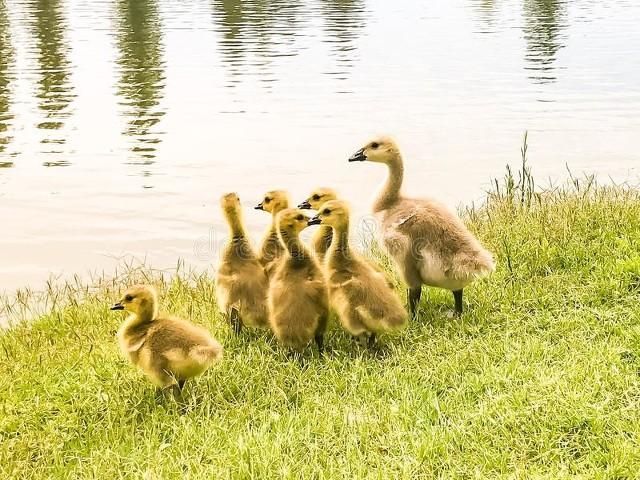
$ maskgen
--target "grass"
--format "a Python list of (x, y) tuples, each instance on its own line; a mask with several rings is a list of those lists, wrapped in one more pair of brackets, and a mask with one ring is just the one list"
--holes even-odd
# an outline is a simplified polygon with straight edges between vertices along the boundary
[[(640, 478), (640, 191), (624, 186), (599, 186), (589, 177), (561, 187), (536, 190), (523, 153), (522, 168), (496, 184), (483, 206), (464, 210), (465, 221), (499, 259), (498, 272), (466, 289), (467, 311), (461, 319), (450, 319), (451, 293), (432, 289), (421, 304), (421, 315), (400, 337), (387, 339), (381, 352), (371, 353), (357, 349), (335, 324), (327, 337), (328, 353), (324, 360), (312, 354), (304, 367), (287, 359), (268, 335), (244, 333), (236, 338), (217, 313), (212, 279), (204, 274), (169, 277), (141, 268), (94, 288), (69, 288), (67, 300), (33, 322), (21, 324), (0, 335), (0, 478), (207, 478), (314, 479), (547, 478), (621, 479)], [(207, 326), (226, 347), (225, 361), (186, 388), (186, 412), (169, 400), (157, 402), (151, 385), (120, 357), (114, 335), (123, 317), (107, 309), (128, 282), (151, 281), (163, 291), (163, 307)]]

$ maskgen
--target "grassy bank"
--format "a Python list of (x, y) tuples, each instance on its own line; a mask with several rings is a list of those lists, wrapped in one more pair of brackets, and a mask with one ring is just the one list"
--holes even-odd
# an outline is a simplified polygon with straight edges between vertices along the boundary
[[(313, 356), (304, 368), (285, 358), (268, 335), (244, 334), (235, 338), (216, 312), (212, 279), (206, 276), (165, 280), (149, 271), (135, 270), (129, 276), (82, 293), (67, 307), (0, 335), (0, 478), (408, 478), (638, 478), (640, 466), (640, 191), (622, 187), (597, 187), (589, 179), (537, 194), (526, 171), (501, 182), (482, 207), (464, 212), (466, 222), (499, 259), (498, 272), (466, 290), (467, 311), (461, 319), (448, 319), (452, 301), (450, 293), (431, 289), (421, 305), (422, 315), (405, 332), (374, 355), (357, 349), (335, 324), (328, 333), (326, 360)], [(125, 283), (144, 280), (156, 282), (164, 293), (163, 307), (208, 326), (226, 347), (226, 360), (186, 389), (187, 412), (181, 413), (172, 401), (156, 402), (153, 389), (119, 354), (114, 336), (122, 317), (107, 309)]]

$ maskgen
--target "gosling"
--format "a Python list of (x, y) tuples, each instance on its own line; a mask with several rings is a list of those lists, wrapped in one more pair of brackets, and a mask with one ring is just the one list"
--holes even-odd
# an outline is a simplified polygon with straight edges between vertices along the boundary
[[(321, 264), (323, 264), (325, 256), (331, 244), (333, 233), (333, 229), (328, 225), (321, 225), (314, 235), (311, 242), (315, 254)], [(312, 192), (308, 199), (301, 203), (297, 208), (304, 209), (312, 209), (317, 211), (323, 203), (332, 200), (336, 200), (338, 197), (336, 192), (329, 188), (318, 188)]]
[(188, 321), (171, 316), (159, 315), (156, 289), (148, 285), (136, 285), (127, 289), (120, 301), (113, 306), (110, 310), (126, 310), (130, 314), (120, 328), (117, 335), (121, 350), (125, 357), (144, 372), (149, 379), (160, 389), (171, 389), (175, 398), (179, 398), (185, 381), (200, 374), (211, 365), (221, 360), (223, 353), (223, 348), (210, 334), (207, 330)]
[(321, 355), (323, 353), (324, 345), (323, 336), (326, 328), (328, 316), (328, 294), (323, 274), (319, 265), (301, 241), (298, 234), (307, 226), (308, 219), (300, 209), (285, 209), (277, 215), (278, 234), (286, 253), (278, 265), (270, 282), (268, 300), (270, 315), (269, 319), (271, 328), (282, 346), (300, 354), (313, 338)]
[(333, 240), (326, 257), (325, 272), (327, 276), (331, 306), (337, 313), (344, 328), (348, 332), (363, 346), (367, 343), (371, 345), (375, 342), (376, 334), (398, 331), (407, 325), (407, 314), (398, 295), (389, 284), (384, 274), (350, 248), (349, 241), (349, 209), (344, 201), (334, 200), (322, 204), (319, 213), (309, 221), (309, 225), (324, 225), (333, 228)]
[(228, 193), (221, 197), (221, 206), (230, 230), (230, 237), (222, 253), (216, 277), (216, 293), (219, 307), (225, 315), (236, 333), (240, 333), (243, 325), (261, 328), (268, 327), (267, 296), (268, 282), (265, 272), (258, 260), (250, 241), (247, 237), (242, 219), (242, 212), (239, 196), (235, 193)]
[(416, 314), (423, 284), (451, 290), (454, 296), (456, 316), (463, 313), (463, 288), (476, 279), (492, 273), (496, 265), (491, 253), (484, 248), (455, 213), (442, 204), (432, 199), (420, 199), (408, 198), (400, 193), (404, 170), (402, 157), (398, 147), (391, 139), (384, 137), (368, 143), (349, 158), (349, 162), (366, 161), (385, 164), (388, 169), (387, 179), (373, 205), (373, 211), (381, 225), (382, 243), (398, 266), (408, 287), (409, 307), (413, 318)]
[(271, 277), (278, 261), (284, 254), (285, 250), (278, 237), (278, 232), (276, 222), (276, 217), (279, 212), (289, 207), (289, 197), (286, 191), (279, 190), (275, 190), (266, 193), (262, 201), (254, 209), (266, 211), (271, 214), (272, 218), (271, 224), (264, 237), (259, 254), (258, 259), (265, 271), (267, 277)]

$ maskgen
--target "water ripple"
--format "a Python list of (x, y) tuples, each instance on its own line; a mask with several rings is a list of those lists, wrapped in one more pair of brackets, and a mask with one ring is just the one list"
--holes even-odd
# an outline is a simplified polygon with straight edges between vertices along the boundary
[[(5, 152), (13, 138), (10, 132), (13, 115), (11, 111), (12, 89), (15, 78), (14, 68), (15, 52), (11, 41), (10, 28), (6, 5), (4, 2), (0, 2), (0, 153)], [(7, 161), (1, 161), (0, 168), (7, 168), (13, 166), (13, 162)]]
[[(153, 165), (161, 139), (162, 133), (157, 127), (166, 112), (161, 105), (165, 83), (163, 51), (162, 25), (158, 5), (155, 0), (118, 0), (117, 5), (118, 26), (117, 33), (117, 44), (119, 51), (118, 65), (120, 77), (118, 85), (118, 94), (121, 98), (119, 103), (124, 109), (124, 114), (128, 121), (123, 133), (134, 141), (129, 149), (131, 155), (128, 164), (147, 166)], [(151, 171), (146, 167), (142, 174), (147, 177), (151, 175)]]
[[(58, 0), (33, 0), (27, 4), (28, 13), (30, 17), (31, 28), (35, 39), (35, 54), (38, 65), (37, 91), (35, 93), (41, 113), (40, 121), (35, 126), (45, 133), (40, 142), (48, 147), (41, 152), (57, 155), (65, 153), (64, 149), (67, 139), (63, 132), (64, 123), (72, 113), (71, 105), (75, 97), (74, 90), (70, 77), (71, 64), (69, 58), (71, 47), (66, 38), (66, 33), (68, 26), (66, 17), (62, 2)], [(70, 161), (66, 159), (54, 159), (44, 161), (43, 165), (47, 167), (70, 165)], [(51, 148), (57, 144), (60, 148)]]

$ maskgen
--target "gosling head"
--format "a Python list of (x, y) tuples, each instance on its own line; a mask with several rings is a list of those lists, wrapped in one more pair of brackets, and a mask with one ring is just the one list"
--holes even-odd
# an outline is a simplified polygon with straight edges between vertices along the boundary
[(281, 190), (275, 190), (266, 193), (262, 201), (254, 209), (266, 211), (274, 215), (283, 210), (289, 207), (289, 196), (285, 191)]
[(308, 218), (301, 209), (288, 208), (279, 212), (277, 216), (277, 222), (279, 230), (286, 232), (297, 237), (302, 230), (308, 226)]
[(318, 210), (320, 206), (324, 203), (328, 201), (337, 199), (337, 193), (333, 189), (327, 188), (316, 188), (311, 194), (305, 201), (299, 204), (298, 208), (303, 209), (309, 209)]
[(138, 316), (141, 317), (143, 313), (147, 316), (151, 313), (151, 320), (157, 316), (157, 293), (154, 287), (147, 285), (135, 285), (128, 288), (124, 293), (120, 301), (111, 307), (111, 310), (125, 310)]
[(347, 227), (349, 222), (349, 208), (345, 201), (337, 200), (332, 200), (322, 204), (316, 216), (315, 216), (308, 221), (308, 225), (327, 225), (334, 228), (343, 229)]
[(399, 148), (391, 138), (387, 137), (380, 137), (371, 141), (354, 153), (348, 160), (349, 162), (366, 161), (388, 164), (392, 163), (400, 158)]
[(241, 208), (240, 200), (238, 195), (234, 191), (223, 195), (220, 199), (220, 204), (224, 213), (227, 218), (239, 215)]

